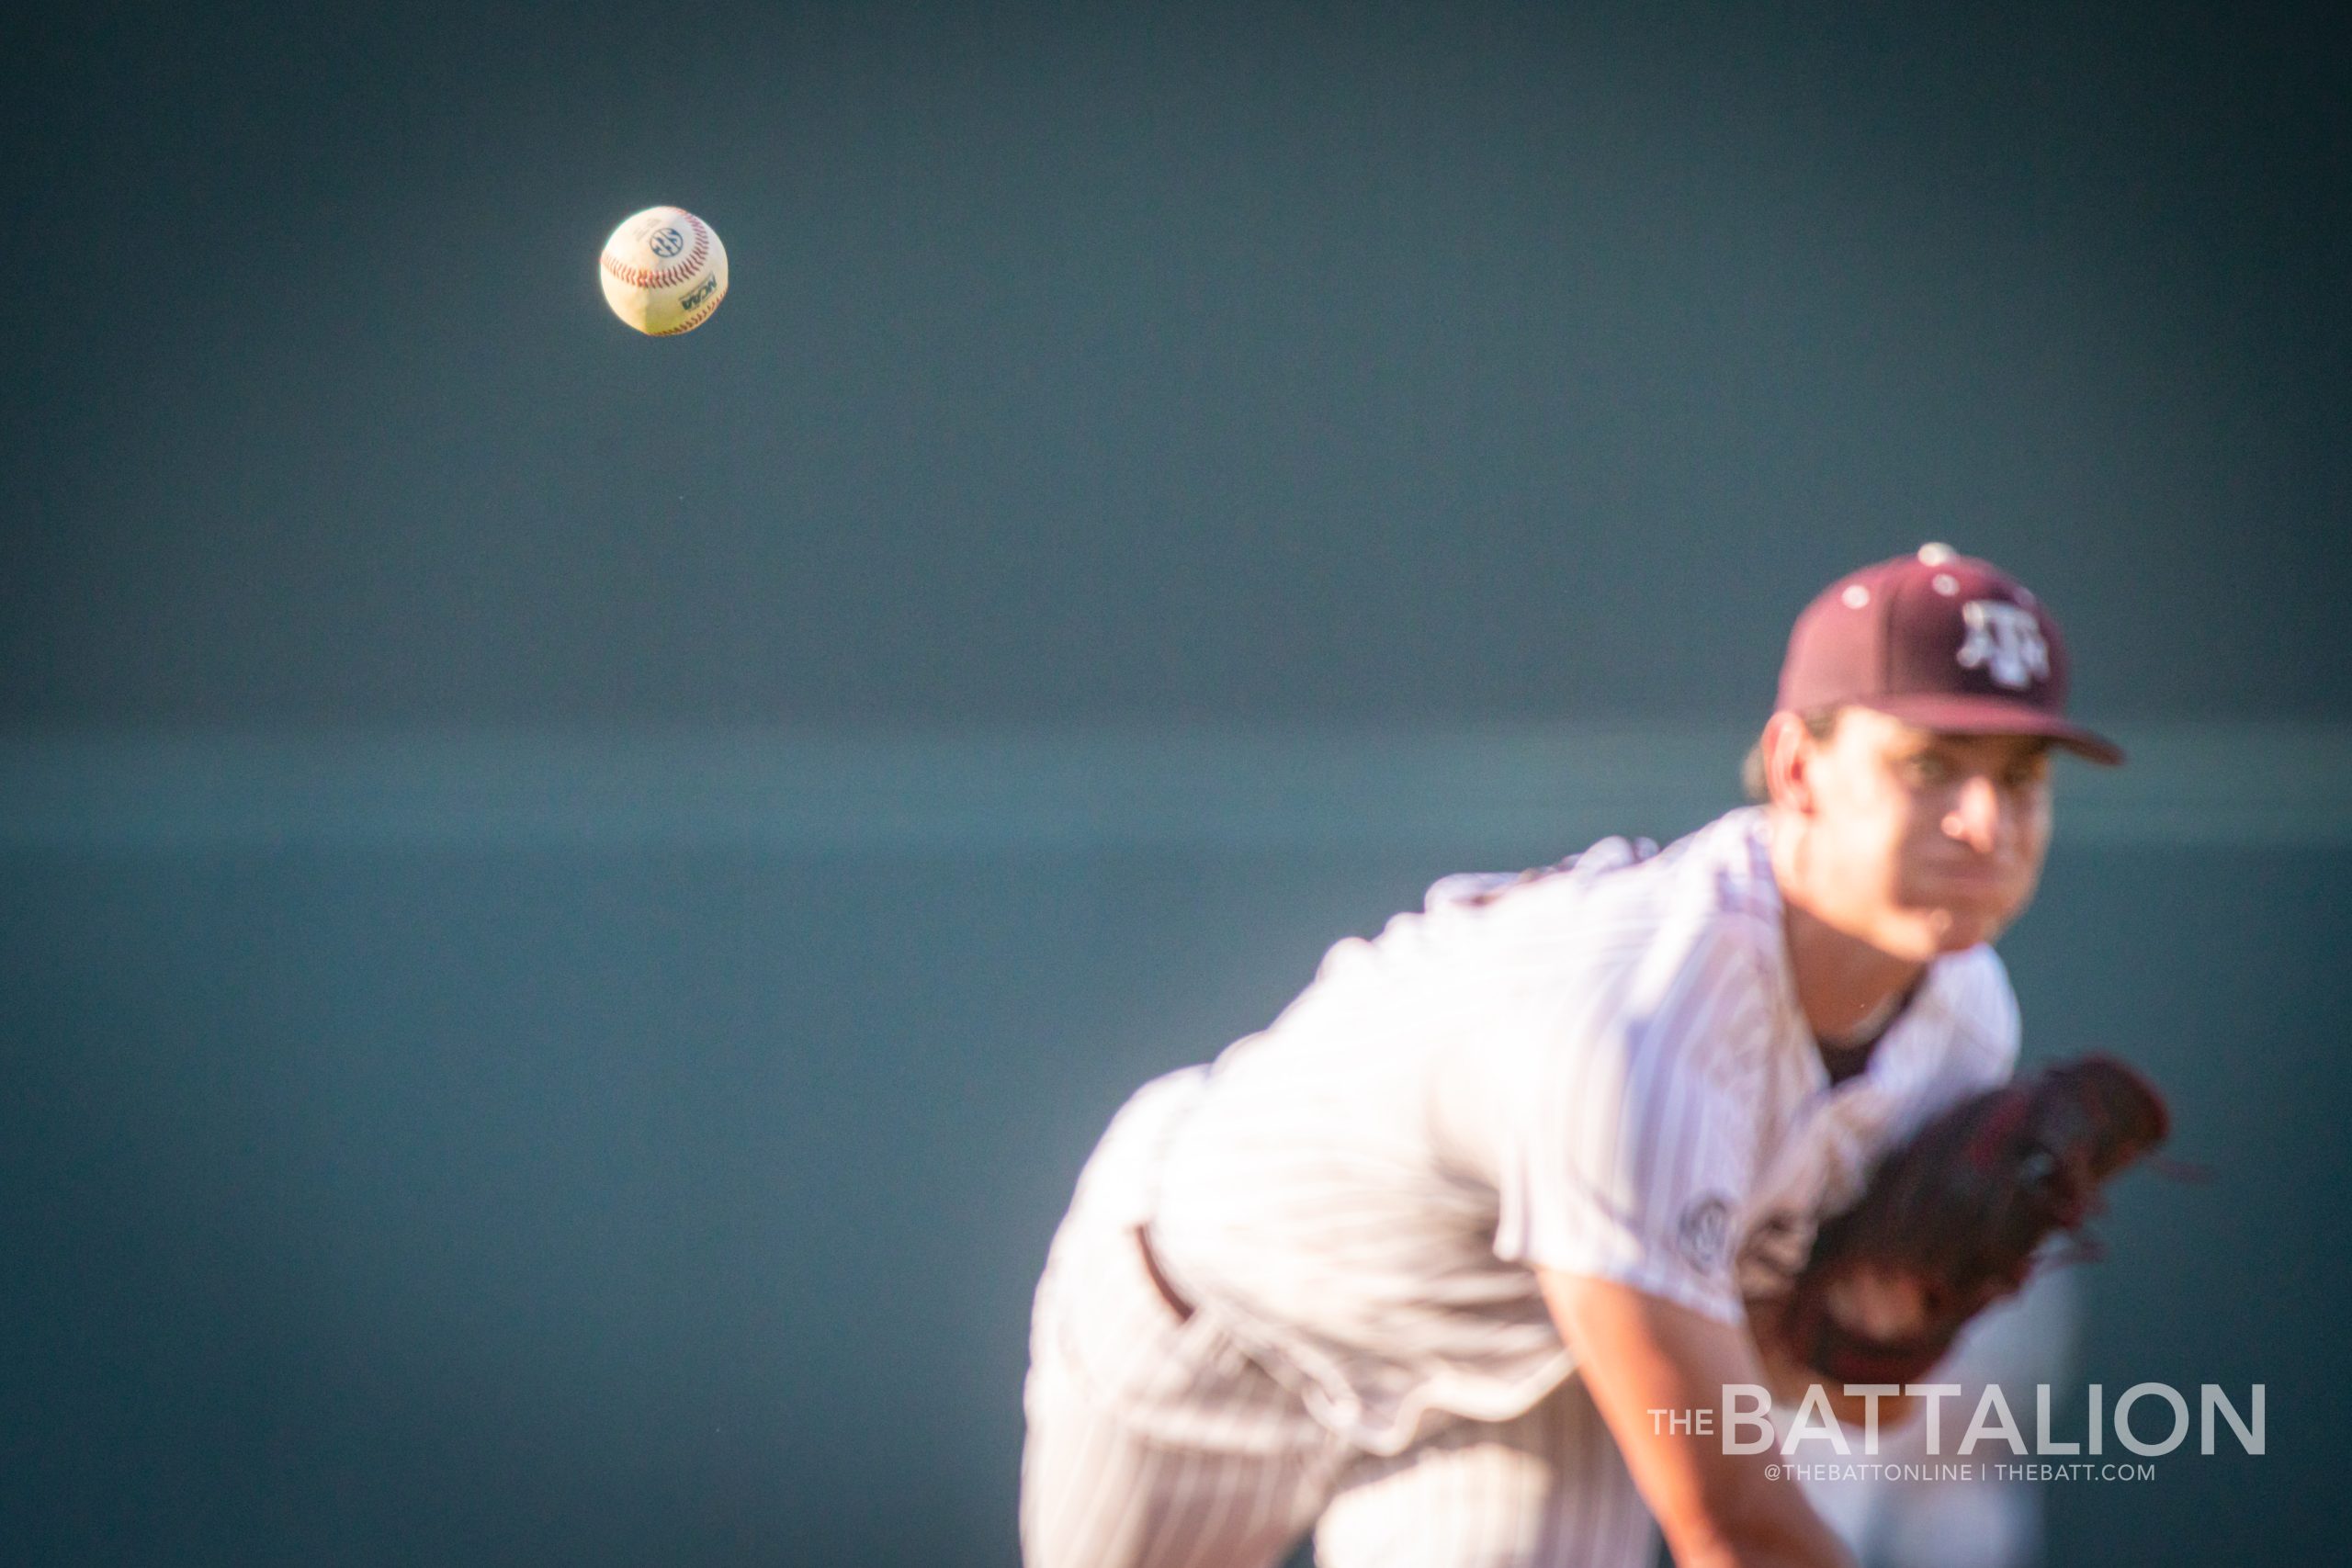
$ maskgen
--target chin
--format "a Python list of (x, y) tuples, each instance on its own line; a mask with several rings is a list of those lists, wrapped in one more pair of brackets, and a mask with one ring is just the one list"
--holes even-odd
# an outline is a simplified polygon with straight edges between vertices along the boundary
[(2005, 915), (1979, 908), (1945, 907), (1928, 911), (1920, 925), (1921, 944), (1926, 951), (1917, 955), (1922, 960), (1959, 953), (1996, 940), (2007, 924)]

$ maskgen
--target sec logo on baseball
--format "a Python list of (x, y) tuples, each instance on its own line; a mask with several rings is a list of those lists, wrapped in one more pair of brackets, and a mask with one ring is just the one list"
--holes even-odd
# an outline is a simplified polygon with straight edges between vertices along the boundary
[(708, 320), (727, 295), (729, 273), (727, 254), (716, 232), (699, 218), (676, 207), (660, 206), (642, 210), (623, 220), (607, 240), (601, 257), (600, 277), (605, 297), (613, 312), (626, 324), (648, 335), (664, 336), (686, 333)]

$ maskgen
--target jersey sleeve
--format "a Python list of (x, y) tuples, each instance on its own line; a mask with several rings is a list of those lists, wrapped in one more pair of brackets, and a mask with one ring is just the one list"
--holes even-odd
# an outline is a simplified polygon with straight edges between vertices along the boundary
[(1497, 1251), (1503, 1259), (1615, 1282), (1731, 1324), (1744, 1317), (1733, 1266), (1738, 1223), (1756, 1179), (1770, 1002), (1752, 946), (1715, 935), (1697, 941), (1659, 973), (1634, 978), (1617, 1003), (1572, 1021), (1562, 1037), (1540, 1043), (1524, 1067), (1528, 1083), (1504, 1089)]

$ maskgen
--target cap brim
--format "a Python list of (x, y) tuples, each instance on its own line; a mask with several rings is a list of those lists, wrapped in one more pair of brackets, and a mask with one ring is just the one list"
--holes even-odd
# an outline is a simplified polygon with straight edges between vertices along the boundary
[(2034, 705), (2000, 696), (1955, 694), (1924, 694), (1855, 699), (1855, 703), (1921, 728), (1949, 733), (1973, 735), (2012, 734), (2042, 737), (2090, 761), (2104, 765), (2120, 765), (2126, 758), (2121, 749), (2105, 737)]

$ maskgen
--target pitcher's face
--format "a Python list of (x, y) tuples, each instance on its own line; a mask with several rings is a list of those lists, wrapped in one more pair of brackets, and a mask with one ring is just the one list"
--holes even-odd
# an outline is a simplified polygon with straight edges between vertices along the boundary
[(2043, 738), (2015, 735), (1964, 735), (1924, 729), (1867, 708), (1850, 707), (1826, 740), (1808, 740), (1806, 773), (1811, 796), (1806, 840), (1816, 893), (1826, 890), (1838, 923), (1896, 955), (1921, 962), (1992, 940), (2024, 910), (2034, 896), (2051, 828), (2050, 746)]

